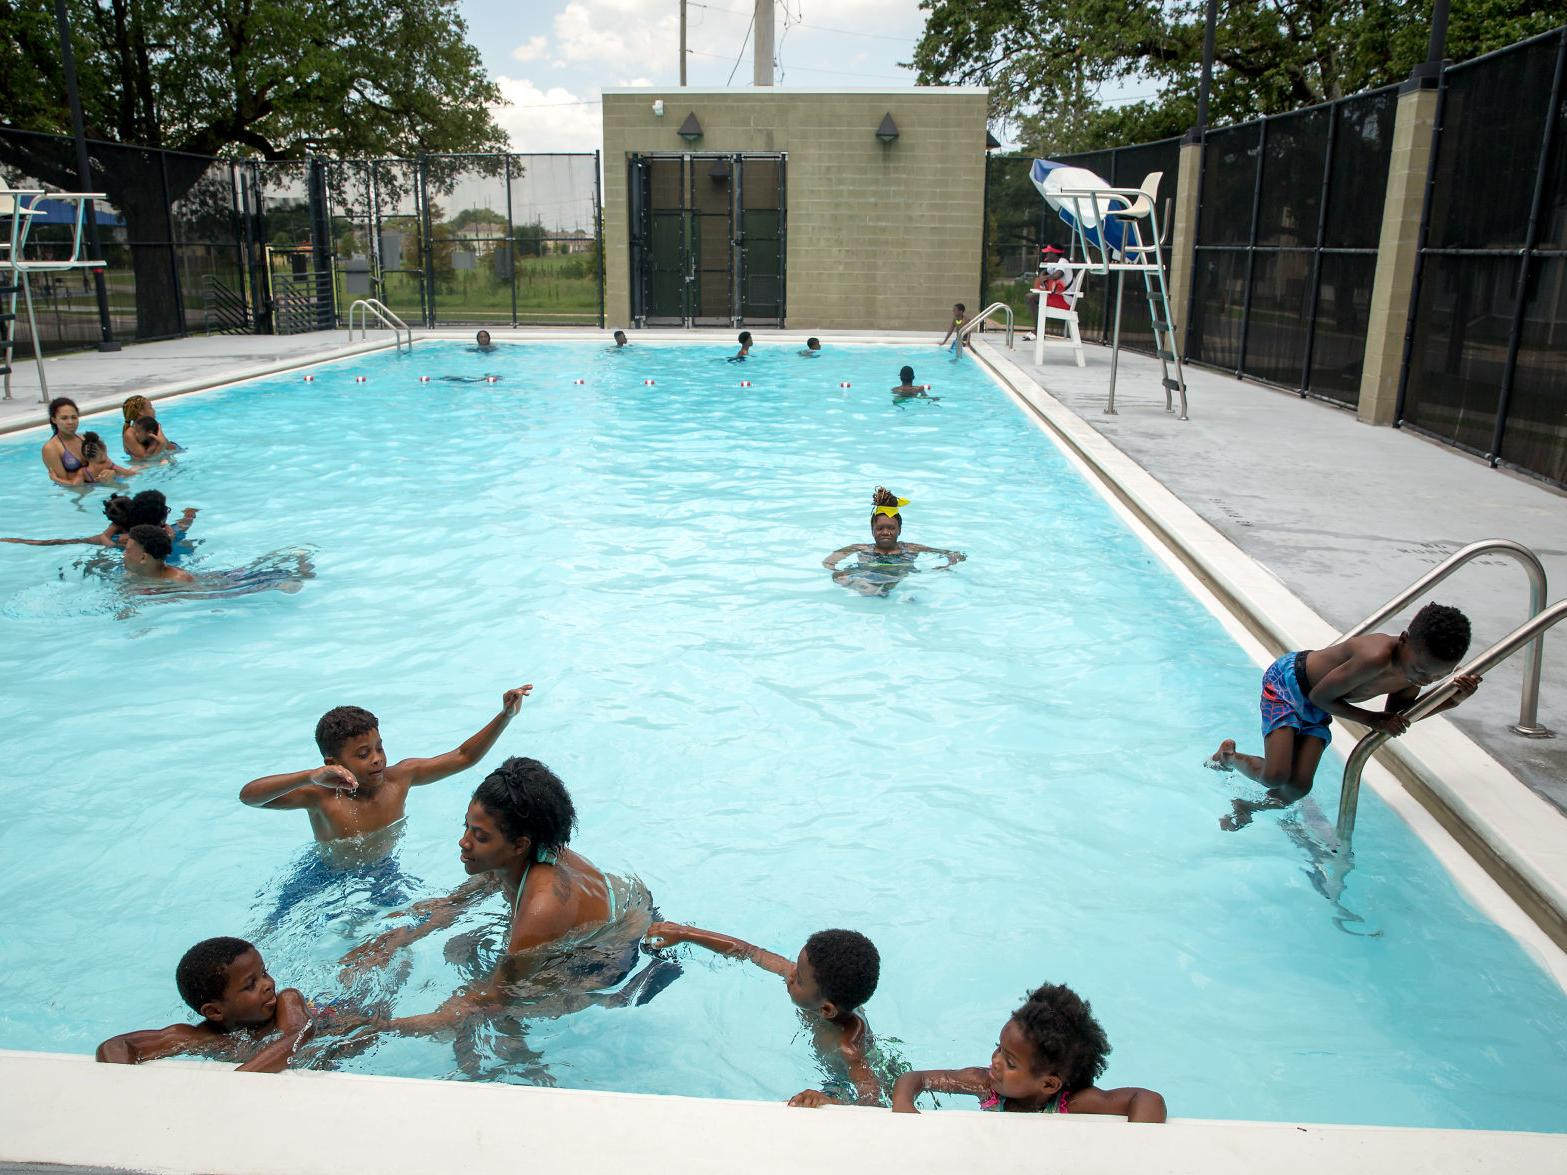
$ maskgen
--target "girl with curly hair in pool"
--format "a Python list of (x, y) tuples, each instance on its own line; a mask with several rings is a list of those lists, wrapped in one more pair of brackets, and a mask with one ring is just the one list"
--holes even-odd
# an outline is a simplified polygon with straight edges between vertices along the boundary
[(1083, 1114), (1123, 1116), (1134, 1122), (1165, 1122), (1167, 1112), (1163, 1096), (1149, 1089), (1131, 1087), (1103, 1090), (1093, 1084), (1104, 1071), (1110, 1044), (1087, 1002), (1065, 985), (1046, 984), (1030, 993), (1002, 1029), (987, 1067), (906, 1072), (895, 1083), (892, 1110), (914, 1114), (916, 1098), (924, 1092), (968, 1094), (980, 1099), (980, 1109), (1020, 1113)]
[[(910, 503), (880, 485), (874, 492), (871, 526), (873, 540), (872, 544), (852, 544), (839, 549), (825, 558), (822, 565), (832, 572), (833, 581), (864, 595), (886, 596), (906, 576), (917, 570), (915, 563), (919, 555), (926, 554), (944, 557), (946, 562), (934, 570), (948, 570), (967, 557), (960, 552), (900, 541), (902, 522), (900, 509)], [(851, 554), (859, 557), (855, 566), (840, 570), (838, 565)]]

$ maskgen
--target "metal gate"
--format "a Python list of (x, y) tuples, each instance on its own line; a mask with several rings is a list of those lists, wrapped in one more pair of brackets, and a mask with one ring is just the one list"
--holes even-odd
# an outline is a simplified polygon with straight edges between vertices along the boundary
[(637, 326), (696, 326), (785, 325), (785, 156), (781, 154), (684, 154), (633, 156), (629, 164), (632, 313)]

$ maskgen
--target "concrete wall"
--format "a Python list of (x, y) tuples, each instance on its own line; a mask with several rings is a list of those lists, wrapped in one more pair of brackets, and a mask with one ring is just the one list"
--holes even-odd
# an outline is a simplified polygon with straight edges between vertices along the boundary
[[(823, 92), (787, 89), (661, 90), (605, 91), (603, 104), (604, 214), (607, 320), (612, 328), (631, 320), (627, 159), (636, 152), (787, 152), (786, 318), (797, 329), (916, 329), (945, 330), (954, 301), (978, 310), (982, 246), (987, 92), (981, 88), (920, 87), (879, 91)], [(701, 141), (687, 146), (676, 132), (688, 114), (694, 112), (704, 131)], [(890, 112), (900, 133), (896, 141), (883, 145), (874, 132)], [(651, 107), (661, 98), (666, 112), (658, 118)]]

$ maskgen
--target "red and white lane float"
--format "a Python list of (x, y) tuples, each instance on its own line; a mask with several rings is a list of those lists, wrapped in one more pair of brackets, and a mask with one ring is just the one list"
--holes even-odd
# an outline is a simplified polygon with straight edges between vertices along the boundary
[(492, 384), (498, 382), (498, 377), (493, 375), (487, 375), (484, 382)]
[(752, 387), (752, 382), (747, 380), (743, 380), (739, 382), (739, 386), (743, 388), (748, 388)]
[(586, 381), (582, 378), (577, 378), (573, 380), (573, 385), (584, 385)]
[(847, 381), (840, 381), (838, 386), (842, 389), (848, 389), (851, 387), (851, 383)]
[(367, 377), (362, 375), (354, 376), (354, 383), (364, 383), (368, 382)]
[(419, 382), (424, 383), (430, 382), (430, 377), (427, 375), (422, 375), (418, 377)]
[(642, 381), (644, 386), (655, 386), (655, 379), (645, 379)]
[(303, 382), (314, 382), (315, 378), (314, 374), (305, 374), (302, 378)]

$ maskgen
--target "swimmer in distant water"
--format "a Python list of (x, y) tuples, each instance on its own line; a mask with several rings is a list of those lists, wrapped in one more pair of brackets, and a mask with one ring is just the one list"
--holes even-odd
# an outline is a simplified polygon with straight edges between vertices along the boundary
[(480, 351), (490, 351), (494, 349), (490, 334), (487, 330), (479, 330), (476, 335), (476, 349)]
[(743, 331), (738, 334), (739, 351), (734, 355), (727, 358), (727, 362), (742, 362), (746, 360), (753, 343), (752, 333), (748, 331)]
[(617, 350), (630, 345), (624, 330), (617, 329), (613, 334), (614, 345)]
[[(959, 552), (899, 541), (902, 523), (900, 508), (909, 503), (882, 487), (877, 487), (873, 499), (873, 513), (871, 522), (874, 544), (853, 544), (835, 551), (823, 560), (823, 566), (833, 573), (833, 581), (864, 595), (886, 596), (905, 577), (916, 570), (915, 563), (917, 555), (930, 554), (946, 557), (947, 563), (933, 570), (948, 570), (967, 557)], [(857, 566), (842, 571), (837, 565), (850, 554), (859, 555)]]
[(801, 357), (814, 358), (819, 357), (821, 353), (821, 344), (819, 339), (815, 337), (809, 337), (805, 347), (798, 352)]
[(934, 401), (939, 401), (940, 397), (930, 396), (924, 388), (913, 383), (915, 377), (913, 367), (905, 365), (900, 370), (899, 376), (901, 381), (901, 385), (891, 389), (896, 402), (916, 398), (928, 399)]

